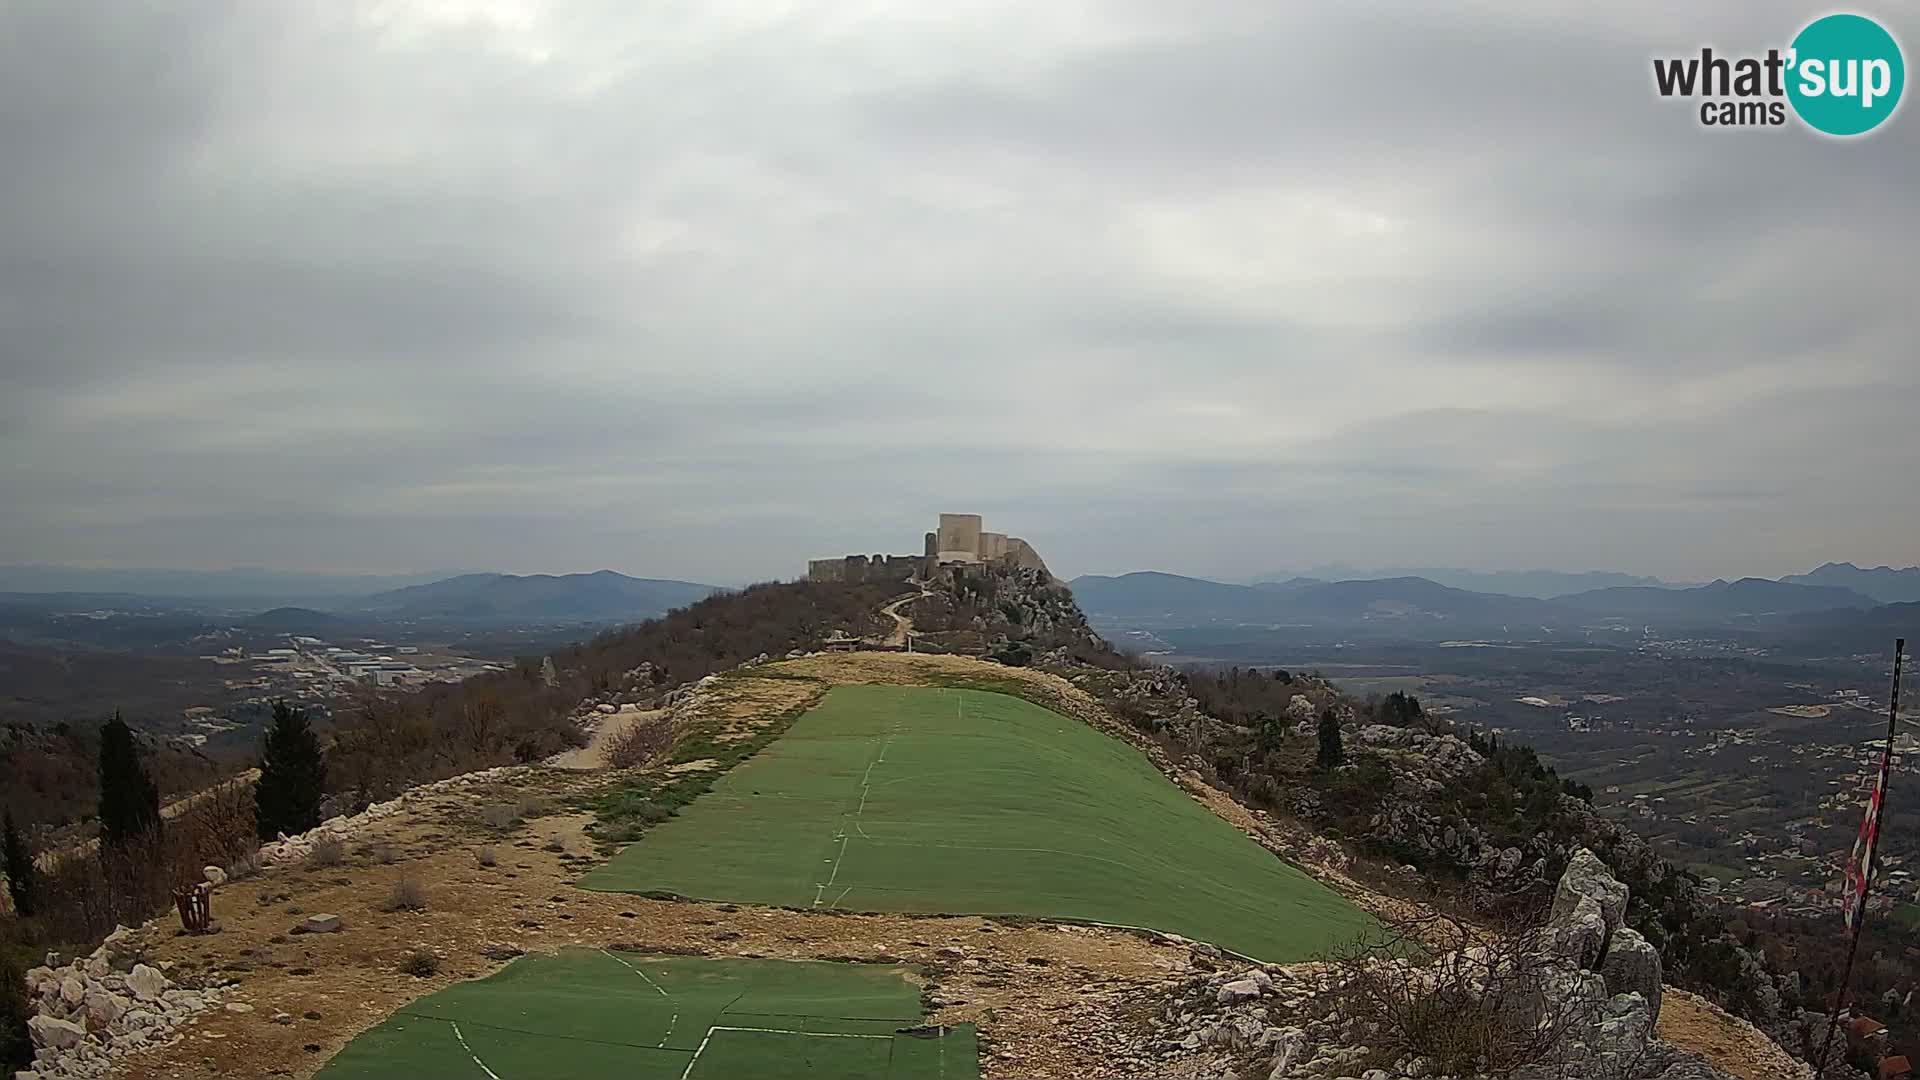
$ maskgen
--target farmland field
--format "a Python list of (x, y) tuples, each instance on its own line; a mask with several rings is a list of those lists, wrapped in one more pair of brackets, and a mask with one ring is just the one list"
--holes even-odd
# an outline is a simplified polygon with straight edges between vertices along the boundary
[(1303, 959), (1364, 931), (1367, 918), (1330, 890), (1283, 862), (1173, 786), (1136, 749), (1017, 697), (971, 690), (862, 685), (835, 688), (780, 739), (732, 771), (701, 797), (581, 881), (586, 888), (829, 910), (1025, 915), (1143, 927), (1179, 933), (1274, 963)]
[(351, 1042), (318, 1075), (320, 1080), (387, 1080), (463, 1076), (517, 1080), (616, 1075), (637, 1080), (723, 1080), (740, 1076), (831, 1077), (853, 1080), (972, 1080), (978, 1076), (976, 1042), (971, 1027), (922, 1028), (919, 988), (904, 978), (904, 968), (797, 961), (668, 957), (580, 948), (554, 955), (523, 957), (488, 979), (458, 984), (414, 1003)]

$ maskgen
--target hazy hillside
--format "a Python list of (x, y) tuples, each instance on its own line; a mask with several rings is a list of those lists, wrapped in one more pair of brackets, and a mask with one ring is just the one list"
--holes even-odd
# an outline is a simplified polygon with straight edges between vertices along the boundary
[(1346, 623), (1380, 621), (1457, 621), (1481, 624), (1553, 618), (1557, 610), (1545, 601), (1455, 589), (1418, 577), (1328, 582), (1300, 577), (1287, 582), (1242, 586), (1153, 572), (1142, 572), (1113, 577), (1085, 576), (1070, 583), (1081, 608), (1098, 617), (1121, 620), (1156, 620), (1161, 626), (1222, 621)]
[(1895, 569), (1883, 565), (1866, 570), (1851, 563), (1833, 563), (1829, 562), (1808, 573), (1783, 577), (1781, 582), (1848, 589), (1884, 604), (1920, 602), (1920, 566)]
[(1883, 605), (1870, 610), (1846, 609), (1812, 612), (1795, 616), (1785, 634), (1786, 640), (1803, 651), (1842, 654), (1884, 652), (1893, 638), (1903, 637), (1912, 642), (1920, 639), (1920, 602)]
[(1075, 600), (1088, 614), (1118, 618), (1160, 618), (1176, 620), (1267, 619), (1278, 610), (1280, 602), (1266, 590), (1153, 571), (1141, 571), (1118, 576), (1084, 575), (1069, 582)]
[(164, 569), (77, 568), (24, 565), (0, 566), (0, 592), (126, 594), (148, 597), (222, 602), (224, 607), (241, 600), (255, 600), (254, 607), (271, 606), (257, 601), (358, 597), (449, 577), (450, 571), (396, 575), (345, 575), (243, 568), (215, 571)]
[(533, 619), (571, 621), (608, 621), (654, 617), (720, 591), (716, 587), (682, 581), (635, 578), (605, 570), (589, 574), (537, 575), (471, 574), (384, 592), (366, 598), (355, 607), (393, 617), (467, 619)]
[(1419, 577), (1331, 581), (1303, 578), (1244, 586), (1151, 571), (1110, 577), (1088, 575), (1070, 583), (1083, 608), (1101, 621), (1147, 628), (1174, 628), (1219, 623), (1340, 627), (1450, 635), (1469, 629), (1518, 633), (1531, 629), (1571, 630), (1607, 618), (1681, 626), (1750, 625), (1760, 617), (1773, 619), (1813, 612), (1858, 611), (1875, 607), (1874, 599), (1851, 590), (1749, 578), (1688, 588), (1637, 586), (1597, 589), (1544, 599), (1460, 589)]
[(1371, 580), (1416, 577), (1461, 590), (1542, 599), (1603, 588), (1622, 587), (1678, 588), (1683, 586), (1657, 578), (1610, 571), (1501, 570), (1490, 571), (1443, 567), (1361, 567), (1345, 564), (1329, 564), (1298, 571), (1276, 572), (1262, 576), (1268, 580), (1256, 582), (1256, 587), (1265, 587), (1266, 582), (1305, 579), (1324, 581)]
[(1721, 620), (1765, 615), (1781, 615), (1846, 608), (1864, 609), (1876, 606), (1873, 599), (1847, 589), (1787, 583), (1757, 578), (1744, 578), (1733, 582), (1721, 581), (1689, 589), (1665, 589), (1638, 587), (1603, 589), (1555, 598), (1553, 602), (1596, 615), (1632, 618)]

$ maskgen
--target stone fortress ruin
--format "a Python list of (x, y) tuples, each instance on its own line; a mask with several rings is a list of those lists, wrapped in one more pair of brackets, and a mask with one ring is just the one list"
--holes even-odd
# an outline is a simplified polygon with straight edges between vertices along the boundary
[(809, 561), (807, 579), (816, 582), (879, 582), (929, 578), (939, 567), (958, 564), (1005, 564), (1049, 573), (1044, 562), (1026, 540), (983, 530), (982, 515), (941, 513), (936, 530), (925, 533), (921, 555), (854, 555)]

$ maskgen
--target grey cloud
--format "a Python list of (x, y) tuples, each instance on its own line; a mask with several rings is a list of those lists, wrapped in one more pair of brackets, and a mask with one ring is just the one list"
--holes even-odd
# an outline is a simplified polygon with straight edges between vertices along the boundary
[(987, 6), (929, 23), (906, 8), (851, 23), (827, 8), (748, 17), (702, 5), (588, 5), (523, 19), (488, 4), (263, 5), (204, 1), (120, 11), (34, 1), (0, 12), (0, 449), (0, 546), (8, 560), (398, 570), (447, 564), (521, 570), (614, 569), (730, 581), (792, 573), (810, 553), (911, 547), (937, 509), (975, 508), (1035, 542), (1063, 572), (1158, 567), (1229, 575), (1324, 561), (1602, 566), (1687, 576), (1794, 570), (1831, 557), (1910, 563), (1914, 507), (1876, 495), (1920, 449), (1905, 418), (1919, 402), (1906, 267), (1920, 219), (1907, 193), (1920, 153), (1912, 107), (1872, 139), (1842, 144), (1796, 131), (1710, 132), (1649, 89), (1649, 55), (1775, 44), (1810, 13), (1784, 3), (1713, 12), (1646, 3), (1565, 15), (1533, 7), (1222, 5), (1172, 18), (1158, 5)]

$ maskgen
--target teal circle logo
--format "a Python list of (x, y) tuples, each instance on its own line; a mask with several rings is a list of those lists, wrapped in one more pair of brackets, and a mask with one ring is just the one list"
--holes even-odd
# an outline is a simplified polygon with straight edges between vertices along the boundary
[(1867, 133), (1885, 121), (1897, 108), (1904, 86), (1904, 59), (1894, 37), (1874, 20), (1856, 14), (1834, 14), (1819, 18), (1802, 29), (1791, 44), (1787, 95), (1797, 115), (1812, 128), (1833, 136), (1851, 136)]

